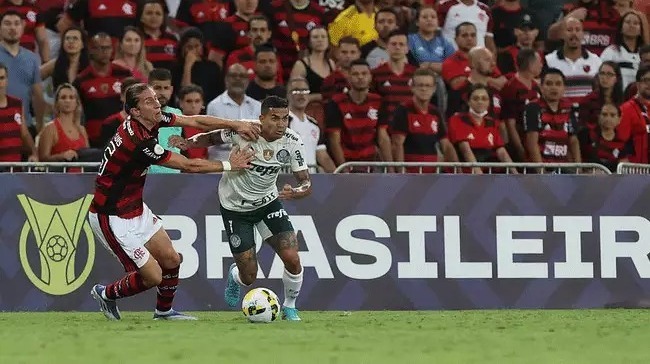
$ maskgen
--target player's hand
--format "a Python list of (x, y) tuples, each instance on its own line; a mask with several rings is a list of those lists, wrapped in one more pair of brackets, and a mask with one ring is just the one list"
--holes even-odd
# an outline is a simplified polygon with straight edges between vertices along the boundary
[(39, 160), (39, 159), (37, 154), (33, 154), (28, 157), (28, 162), (38, 162)]
[(261, 133), (261, 126), (259, 123), (249, 122), (238, 122), (235, 130), (242, 138), (248, 141), (256, 141)]
[(189, 147), (189, 141), (181, 136), (177, 135), (171, 135), (168, 139), (168, 144), (172, 147), (179, 148), (177, 149), (183, 150), (187, 150)]
[(295, 196), (295, 191), (290, 184), (285, 184), (282, 190), (279, 191), (279, 198), (282, 200), (286, 200), (293, 199)]
[(231, 170), (236, 171), (250, 168), (251, 166), (250, 162), (251, 162), (255, 154), (254, 150), (250, 147), (242, 149), (238, 146), (235, 146), (230, 154), (229, 161), (231, 164)]
[(580, 7), (570, 12), (565, 18), (567, 18), (571, 17), (576, 18), (579, 20), (583, 21), (586, 19), (587, 15), (587, 9), (583, 7)]

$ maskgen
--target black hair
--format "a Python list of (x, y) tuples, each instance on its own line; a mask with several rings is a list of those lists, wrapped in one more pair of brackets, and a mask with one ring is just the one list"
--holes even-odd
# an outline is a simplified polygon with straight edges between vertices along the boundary
[[(70, 66), (70, 60), (63, 47), (62, 45), (55, 62), (54, 69), (52, 76), (52, 81), (55, 89), (60, 85), (64, 83), (69, 82), (68, 77), (68, 70)], [(80, 52), (79, 59), (79, 68), (78, 66), (79, 73), (88, 67), (89, 63), (88, 48), (88, 37), (86, 32), (80, 27), (76, 26), (72, 26), (63, 32), (60, 37), (61, 45), (64, 44), (66, 35), (72, 31), (78, 31), (81, 35), (81, 40), (83, 47)]]
[(366, 60), (362, 59), (358, 59), (351, 62), (350, 67), (357, 66), (365, 66), (369, 68), (370, 70), (370, 66)]
[(537, 56), (537, 52), (533, 49), (529, 48), (525, 48), (520, 50), (516, 58), (516, 62), (519, 70), (528, 70), (531, 64), (533, 63)]
[(184, 86), (179, 90), (178, 95), (179, 100), (181, 100), (187, 95), (193, 93), (199, 93), (201, 96), (201, 98), (205, 98), (204, 97), (203, 89), (199, 86), (195, 84), (189, 84), (191, 85)]
[(121, 94), (125, 95), (128, 88), (133, 85), (142, 82), (140, 81), (134, 77), (125, 77), (121, 82)]
[(125, 98), (124, 111), (130, 115), (130, 111), (132, 108), (136, 108), (140, 98), (141, 93), (150, 88), (146, 83), (137, 83), (132, 85), (126, 89)]
[(636, 80), (637, 82), (641, 82), (641, 80), (645, 74), (650, 73), (650, 66), (646, 65), (639, 68), (636, 75)]
[(455, 37), (458, 37), (460, 33), (461, 28), (467, 26), (472, 26), (476, 32), (477, 28), (475, 24), (470, 22), (461, 22), (455, 29)]
[(2, 13), (2, 14), (0, 17), (0, 22), (3, 21), (6, 16), (16, 16), (23, 20), (26, 18), (21, 13), (15, 10), (10, 8), (10, 9)]
[(288, 108), (288, 102), (286, 99), (276, 96), (268, 96), (262, 101), (261, 108), (261, 114), (265, 115), (266, 114), (273, 108)]
[(562, 72), (562, 71), (556, 68), (549, 68), (543, 71), (540, 79), (543, 84), (545, 80), (548, 75), (558, 75), (562, 77), (563, 83), (566, 83), (566, 77)]
[(172, 79), (172, 75), (170, 71), (168, 69), (164, 68), (155, 68), (149, 73), (148, 80), (149, 84), (153, 81), (167, 81), (167, 80), (171, 81)]

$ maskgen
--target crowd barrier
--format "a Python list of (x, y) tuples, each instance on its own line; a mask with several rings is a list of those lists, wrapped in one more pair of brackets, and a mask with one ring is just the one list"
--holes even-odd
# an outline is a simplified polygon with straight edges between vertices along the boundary
[(617, 174), (650, 174), (650, 165), (646, 164), (630, 163), (620, 163), (617, 167)]
[[(650, 180), (644, 176), (521, 175), (513, 176), (434, 175), (346, 174), (318, 174), (313, 176), (313, 194), (309, 198), (284, 203), (298, 234), (302, 261), (305, 268), (304, 283), (298, 303), (301, 309), (322, 310), (560, 308), (588, 308), (644, 305), (650, 293), (650, 225), (647, 202), (650, 198)], [(94, 237), (87, 221), (87, 212), (92, 196), (94, 176), (90, 174), (64, 174), (0, 173), (0, 311), (98, 310), (88, 292), (95, 282), (108, 283), (124, 274), (117, 260), (108, 254)], [(216, 187), (220, 175), (153, 175), (148, 178), (144, 201), (160, 216), (177, 250), (184, 255), (176, 307), (185, 310), (226, 310), (223, 300), (224, 277), (232, 260), (218, 207)], [(258, 235), (257, 240), (260, 256), (257, 286), (267, 286), (282, 295), (282, 264), (268, 246), (262, 246)], [(121, 301), (124, 310), (151, 310), (155, 301), (154, 291)], [(291, 175), (281, 175), (279, 184), (294, 181)]]
[(594, 163), (502, 163), (480, 162), (345, 162), (336, 168), (335, 173), (342, 173), (350, 171), (373, 173), (385, 173), (390, 171), (400, 173), (427, 173), (476, 174), (475, 168), (481, 169), (482, 173), (489, 174), (511, 174), (515, 173), (520, 174), (611, 174), (611, 171), (603, 165)]

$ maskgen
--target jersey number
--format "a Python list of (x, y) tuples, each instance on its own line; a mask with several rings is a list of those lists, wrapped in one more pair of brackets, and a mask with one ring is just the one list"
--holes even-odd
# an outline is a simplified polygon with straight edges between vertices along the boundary
[(117, 134), (108, 144), (104, 150), (103, 155), (102, 161), (99, 170), (98, 175), (102, 175), (108, 162), (108, 161), (122, 143), (122, 139)]

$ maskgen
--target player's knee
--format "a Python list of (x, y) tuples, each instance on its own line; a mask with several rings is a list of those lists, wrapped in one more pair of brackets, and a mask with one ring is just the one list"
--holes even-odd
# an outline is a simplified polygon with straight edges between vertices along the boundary
[(302, 269), (299, 255), (297, 251), (287, 251), (283, 255), (282, 259), (286, 270), (292, 274), (299, 274)]
[(156, 265), (156, 266), (141, 272), (143, 283), (145, 287), (149, 288), (157, 286), (162, 282), (162, 270), (160, 266)]
[(166, 254), (164, 258), (159, 261), (163, 269), (174, 269), (177, 267), (179, 267), (182, 261), (180, 254), (173, 250), (172, 250), (167, 254)]
[(243, 284), (247, 286), (248, 286), (254, 283), (256, 279), (257, 273), (257, 269), (253, 270), (243, 271), (240, 270), (240, 278)]

